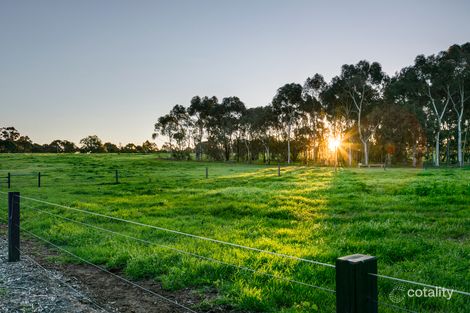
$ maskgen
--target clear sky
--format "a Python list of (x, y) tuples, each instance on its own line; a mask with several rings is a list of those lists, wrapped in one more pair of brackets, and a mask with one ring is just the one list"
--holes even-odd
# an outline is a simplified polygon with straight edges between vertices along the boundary
[(437, 53), (452, 44), (470, 41), (470, 1), (396, 0), (376, 1), (224, 0), (170, 0), (164, 1), (74, 0), (38, 1), (0, 0), (0, 126), (14, 126), (38, 143), (49, 143), (55, 138), (75, 141), (94, 133), (104, 140), (125, 144), (129, 142), (140, 143), (150, 138), (155, 120), (176, 104), (188, 105), (194, 95), (223, 97), (238, 96), (249, 107), (269, 104), (278, 87), (290, 82), (301, 82), (318, 71), (328, 79), (339, 73), (341, 64), (354, 63), (362, 59), (380, 62), (389, 75), (411, 63), (416, 55)]

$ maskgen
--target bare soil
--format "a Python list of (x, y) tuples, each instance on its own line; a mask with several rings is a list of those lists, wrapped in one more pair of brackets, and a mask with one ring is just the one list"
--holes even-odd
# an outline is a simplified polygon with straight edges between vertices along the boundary
[[(94, 313), (109, 312), (126, 312), (133, 313), (156, 312), (160, 313), (181, 312), (187, 312), (186, 310), (119, 279), (90, 265), (82, 264), (66, 264), (54, 261), (59, 253), (32, 239), (22, 237), (21, 244), (22, 258), (20, 262), (12, 263), (7, 263), (7, 242), (5, 241), (6, 227), (0, 225), (3, 240), (0, 240), (0, 312), (90, 312)], [(138, 280), (137, 284), (187, 307), (194, 309), (196, 304), (202, 301), (216, 296), (216, 292), (209, 292), (203, 296), (191, 290), (185, 289), (177, 291), (165, 291), (157, 282), (150, 280)], [(229, 308), (219, 307), (207, 310), (203, 312), (226, 312), (233, 311)], [(122, 276), (120, 272), (112, 271), (116, 274)]]

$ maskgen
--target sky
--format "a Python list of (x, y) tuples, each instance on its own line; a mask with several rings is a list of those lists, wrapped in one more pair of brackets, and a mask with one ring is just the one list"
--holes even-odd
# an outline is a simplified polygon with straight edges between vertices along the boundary
[(363, 59), (380, 62), (389, 75), (410, 64), (418, 54), (434, 54), (455, 43), (461, 44), (470, 41), (470, 1), (462, 0), (327, 1), (275, 0), (174, 0), (162, 1), (126, 0), (40, 0), (0, 0), (0, 126), (13, 126), (37, 143), (49, 143), (55, 139), (66, 139), (76, 142), (88, 135), (96, 134), (103, 140), (125, 145), (130, 142), (139, 143), (151, 138), (155, 121), (177, 104), (188, 106), (193, 96), (238, 96), (248, 107), (268, 105), (279, 86), (293, 82), (303, 83), (306, 78), (318, 72), (328, 80), (339, 74), (341, 65), (355, 63)]

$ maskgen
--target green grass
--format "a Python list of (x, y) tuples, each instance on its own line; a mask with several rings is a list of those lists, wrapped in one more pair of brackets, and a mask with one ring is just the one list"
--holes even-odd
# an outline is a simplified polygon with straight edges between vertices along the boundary
[[(157, 226), (333, 264), (337, 257), (358, 253), (378, 256), (379, 273), (392, 276), (465, 291), (470, 291), (470, 171), (457, 169), (439, 170), (399, 169), (343, 169), (336, 173), (329, 168), (285, 167), (277, 178), (277, 168), (254, 165), (165, 161), (149, 155), (13, 155), (0, 155), (0, 174), (41, 172), (50, 176), (43, 177), (43, 188), (37, 190), (35, 177), (13, 177), (12, 187), (23, 195)], [(150, 278), (160, 282), (168, 290), (187, 288), (203, 295), (211, 295), (195, 309), (203, 310), (218, 305), (243, 311), (296, 312), (334, 312), (335, 296), (330, 293), (202, 260), (154, 245), (145, 244), (112, 235), (38, 212), (33, 207), (79, 221), (237, 265), (331, 289), (335, 288), (334, 269), (245, 250), (57, 208), (22, 199), (22, 223), (23, 227), (91, 261), (106, 265), (109, 269), (118, 269), (134, 279)], [(398, 306), (422, 312), (470, 312), (470, 297), (454, 294), (451, 300), (406, 298)], [(392, 305), (388, 295), (397, 284), (379, 277), (379, 301)], [(114, 168), (119, 168), (123, 177), (119, 185), (114, 184)], [(6, 195), (1, 195), (2, 216), (6, 219)], [(391, 308), (380, 304), (380, 312), (396, 312)], [(209, 166), (209, 179), (204, 178), (205, 166)], [(62, 262), (78, 262), (63, 255)], [(3, 182), (0, 189), (6, 191)]]

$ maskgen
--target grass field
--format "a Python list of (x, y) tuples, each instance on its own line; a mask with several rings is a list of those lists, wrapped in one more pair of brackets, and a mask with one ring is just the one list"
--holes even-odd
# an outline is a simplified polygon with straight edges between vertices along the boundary
[[(41, 172), (48, 175), (42, 178), (43, 188), (37, 189), (35, 177), (13, 176), (11, 189), (25, 196), (189, 233), (332, 264), (337, 257), (358, 253), (377, 255), (380, 274), (466, 291), (470, 291), (470, 171), (457, 169), (441, 170), (403, 169), (343, 169), (335, 173), (331, 168), (283, 167), (281, 177), (277, 177), (277, 168), (252, 165), (166, 161), (156, 159), (155, 155), (0, 155), (0, 174)], [(283, 258), (222, 245), (180, 235), (110, 220), (22, 199), (22, 223), (23, 227), (91, 261), (106, 265), (109, 269), (118, 269), (134, 279), (153, 278), (170, 290), (189, 288), (207, 298), (194, 309), (202, 310), (215, 306), (246, 311), (301, 312), (334, 312), (335, 296), (329, 292), (291, 283), (193, 257), (153, 245), (141, 243), (57, 218), (35, 210), (40, 209), (72, 219), (237, 265), (331, 289), (335, 288), (333, 268)], [(470, 297), (454, 294), (451, 300), (431, 298), (406, 298), (396, 306), (420, 312), (470, 312)], [(379, 277), (380, 312), (400, 312), (386, 305), (392, 303), (388, 296), (397, 283)], [(1, 218), (6, 219), (6, 196), (1, 194)], [(114, 184), (114, 171), (120, 168), (121, 184)], [(209, 179), (205, 178), (205, 166), (209, 166)], [(64, 256), (60, 261), (77, 262)], [(5, 191), (4, 181), (0, 190)]]

